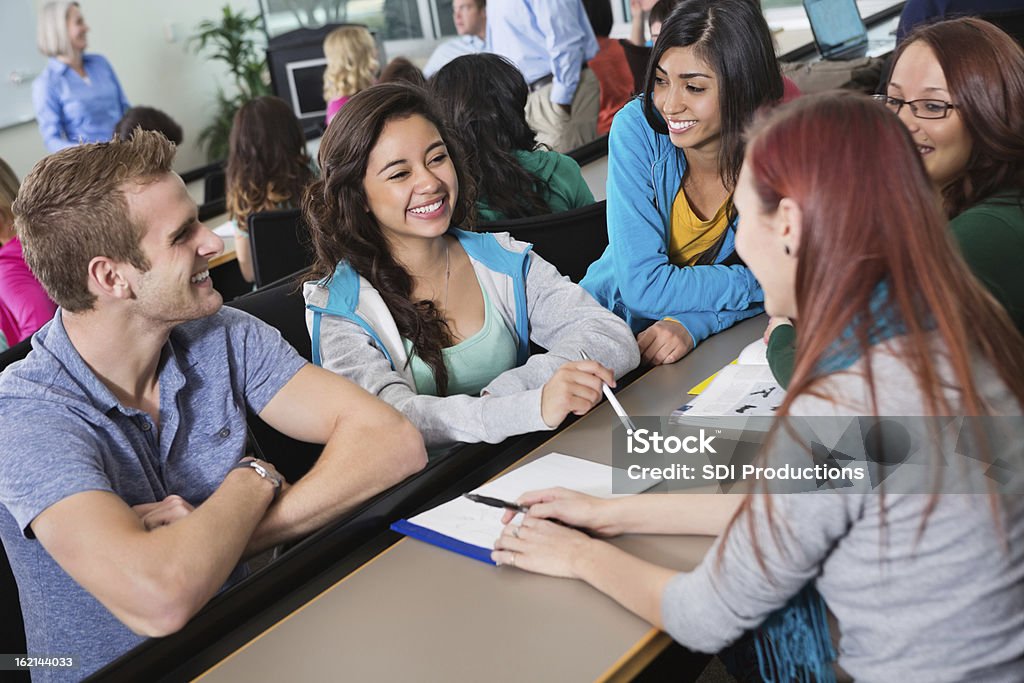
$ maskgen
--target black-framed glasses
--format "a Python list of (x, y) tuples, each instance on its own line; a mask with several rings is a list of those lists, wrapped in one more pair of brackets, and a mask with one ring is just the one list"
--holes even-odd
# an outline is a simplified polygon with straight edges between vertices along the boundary
[(908, 105), (914, 117), (922, 119), (940, 119), (948, 117), (950, 111), (958, 106), (940, 99), (919, 99), (908, 101), (882, 94), (876, 94), (871, 97), (881, 103), (897, 115), (904, 105)]

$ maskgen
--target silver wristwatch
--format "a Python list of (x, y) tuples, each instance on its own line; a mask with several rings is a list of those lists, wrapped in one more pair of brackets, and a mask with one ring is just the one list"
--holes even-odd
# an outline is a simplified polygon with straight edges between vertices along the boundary
[(269, 470), (258, 460), (243, 460), (236, 464), (232, 469), (247, 468), (254, 470), (260, 477), (270, 482), (275, 490), (275, 498), (281, 487), (282, 483), (280, 478)]

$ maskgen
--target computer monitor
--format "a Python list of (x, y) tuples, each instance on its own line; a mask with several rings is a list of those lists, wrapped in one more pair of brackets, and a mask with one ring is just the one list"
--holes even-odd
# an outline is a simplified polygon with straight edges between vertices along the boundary
[[(267, 58), (274, 94), (288, 102), (308, 137), (316, 137), (322, 130), (325, 122), (326, 104), (323, 98), (323, 74), (326, 63), (322, 47), (325, 36), (335, 29), (346, 24), (330, 24), (313, 29), (301, 28), (273, 37), (268, 41)], [(385, 59), (383, 47), (374, 33), (381, 64)]]
[(854, 0), (804, 0), (803, 3), (819, 53), (825, 59), (849, 59), (866, 55), (868, 41), (866, 29)]
[(318, 116), (322, 118), (326, 116), (326, 103), (323, 97), (323, 76), (326, 66), (326, 61), (324, 57), (292, 62), (286, 65), (287, 74), (288, 100), (300, 121), (303, 117)]

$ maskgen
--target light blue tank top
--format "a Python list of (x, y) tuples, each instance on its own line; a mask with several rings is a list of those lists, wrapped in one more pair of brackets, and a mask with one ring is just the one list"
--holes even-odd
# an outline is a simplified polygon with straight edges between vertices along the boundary
[[(481, 287), (484, 300), (485, 319), (482, 328), (472, 336), (451, 347), (441, 350), (448, 373), (448, 395), (465, 394), (475, 396), (496, 377), (507, 370), (516, 367), (517, 347), (512, 334), (504, 324), (501, 314), (492, 303), (485, 289)], [(403, 337), (403, 342), (406, 352), (411, 358), (410, 367), (418, 394), (437, 396), (437, 390), (433, 372), (412, 350), (412, 343)]]

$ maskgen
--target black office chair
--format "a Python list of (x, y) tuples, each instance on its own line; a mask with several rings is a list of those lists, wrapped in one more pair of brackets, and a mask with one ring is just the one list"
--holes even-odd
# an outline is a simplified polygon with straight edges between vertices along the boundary
[(642, 93), (645, 85), (648, 63), (654, 48), (646, 46), (638, 46), (625, 39), (620, 39), (619, 42), (623, 49), (625, 56), (634, 80), (634, 94)]
[(308, 230), (298, 208), (255, 213), (248, 217), (249, 239), (256, 285), (259, 288), (310, 266), (314, 260)]
[(592, 205), (564, 212), (520, 219), (482, 223), (477, 226), (477, 232), (508, 232), (516, 239), (532, 243), (536, 252), (574, 282), (581, 280), (590, 264), (599, 258), (608, 244), (606, 210), (606, 202), (602, 201)]
[[(311, 360), (311, 345), (305, 322), (305, 310), (303, 296), (297, 284), (299, 273), (292, 274), (266, 287), (233, 300), (227, 305), (247, 312), (279, 330), (284, 338), (307, 360)], [(289, 482), (293, 482), (308, 472), (322, 451), (322, 445), (303, 442), (284, 435), (265, 423), (256, 415), (250, 412), (247, 418), (251, 439), (258, 456), (272, 463)]]
[(31, 349), (31, 335), (17, 344), (0, 353), (0, 373), (13, 363), (26, 357)]
[(980, 18), (993, 24), (1005, 32), (1017, 41), (1020, 45), (1024, 46), (1024, 10), (1018, 9), (998, 12), (985, 12), (978, 14)]
[[(17, 584), (11, 570), (5, 549), (0, 544), (0, 614), (5, 615), (0, 626), (0, 651), (11, 653), (25, 653), (27, 649)], [(31, 349), (31, 336), (0, 353), (0, 373), (10, 365), (26, 357)], [(13, 675), (11, 680), (28, 681), (30, 676), (25, 672), (20, 672), (15, 677), (13, 672), (7, 672)]]
[(606, 134), (588, 143), (569, 152), (568, 156), (577, 162), (578, 165), (582, 167), (608, 155), (609, 136)]
[(204, 189), (203, 202), (208, 203), (217, 200), (226, 198), (226, 176), (224, 168), (218, 168), (211, 171), (204, 176)]
[(198, 217), (200, 221), (207, 221), (226, 212), (226, 199), (222, 197), (212, 201), (205, 202), (198, 207)]

